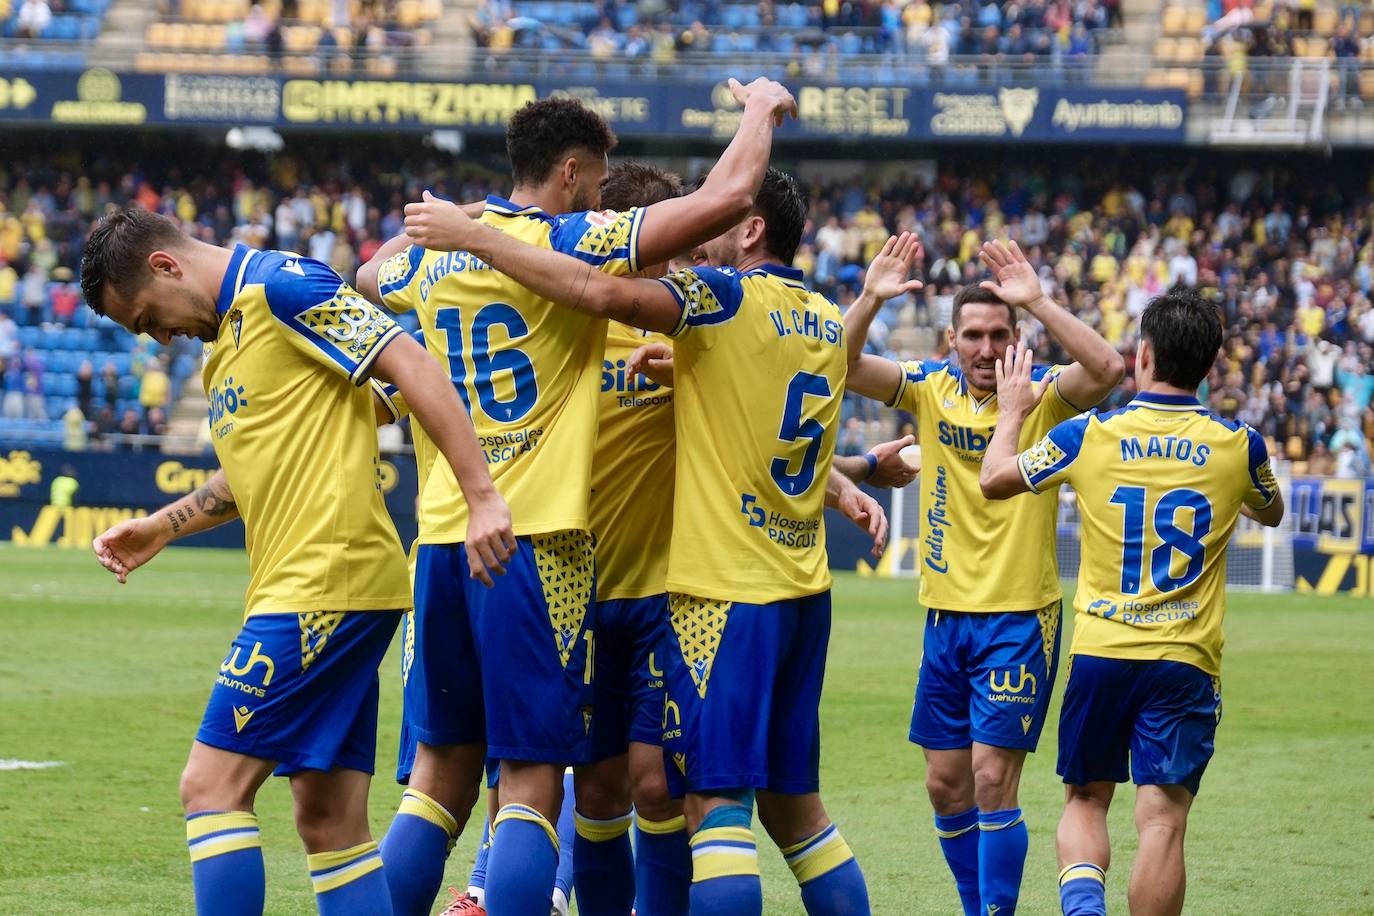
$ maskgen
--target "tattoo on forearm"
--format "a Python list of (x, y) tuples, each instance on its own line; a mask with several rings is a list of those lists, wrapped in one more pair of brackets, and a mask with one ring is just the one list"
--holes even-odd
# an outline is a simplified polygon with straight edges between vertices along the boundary
[(211, 517), (216, 517), (228, 514), (236, 510), (236, 505), (233, 499), (215, 490), (209, 483), (195, 491), (194, 496), (197, 506), (202, 513)]
[(190, 521), (196, 514), (196, 510), (189, 506), (171, 508), (166, 514), (166, 516), (171, 526), (172, 534), (178, 534)]
[(626, 318), (627, 323), (634, 324), (641, 310), (641, 301), (637, 296), (631, 301)]

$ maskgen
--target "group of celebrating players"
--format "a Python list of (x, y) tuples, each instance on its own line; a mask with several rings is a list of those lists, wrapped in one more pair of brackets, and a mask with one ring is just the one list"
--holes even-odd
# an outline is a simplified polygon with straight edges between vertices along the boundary
[[(1145, 310), (1136, 373), (1140, 394), (1121, 411), (1091, 412), (1122, 378), (1124, 361), (1102, 337), (1047, 297), (1018, 247), (989, 240), (979, 254), (994, 278), (957, 293), (946, 361), (898, 363), (863, 352), (868, 326), (884, 300), (916, 290), (917, 239), (894, 236), (866, 271), (863, 294), (844, 315), (790, 266), (806, 222), (806, 201), (794, 179), (768, 166), (773, 132), (796, 107), (784, 87), (765, 79), (729, 84), (741, 106), (739, 130), (712, 170), (689, 194), (676, 176), (639, 164), (607, 168), (615, 138), (604, 120), (571, 98), (532, 101), (508, 123), (512, 195), (465, 207), (429, 196), (406, 207), (406, 234), (386, 244), (349, 285), (324, 264), (286, 252), (216, 247), (190, 239), (171, 220), (134, 208), (111, 213), (90, 233), (81, 270), (86, 302), (133, 332), (202, 339), (211, 431), (221, 470), (189, 497), (98, 536), (96, 556), (122, 582), (172, 540), (241, 516), (251, 568), (243, 626), (222, 665), (180, 783), (198, 914), (262, 914), (266, 885), (254, 796), (271, 773), (288, 776), (320, 914), (429, 914), (486, 772), (489, 811), (471, 887), (447, 911), (517, 916), (565, 912), (573, 889), (581, 914), (760, 914), (764, 908), (752, 812), (785, 856), (809, 914), (868, 914), (864, 874), (819, 797), (819, 708), (831, 617), (823, 508), (834, 507), (885, 546), (884, 510), (856, 482), (903, 487), (915, 477), (898, 440), (847, 460), (833, 454), (845, 389), (910, 411), (920, 424), (920, 600), (928, 609), (910, 736), (923, 749), (935, 827), (966, 915), (1015, 912), (1028, 843), (1017, 795), (1022, 765), (1044, 726), (1060, 652), (1061, 594), (1054, 552), (1055, 489), (1066, 480), (1078, 491), (1085, 540), (1058, 758), (1068, 797), (1058, 836), (1064, 913), (1105, 913), (1106, 814), (1115, 784), (1134, 776), (1140, 847), (1129, 890), (1132, 913), (1177, 914), (1183, 905), (1183, 832), (1220, 716), (1219, 660), (1227, 543), (1240, 513), (1277, 525), (1283, 510), (1260, 437), (1208, 412), (1194, 397), (1222, 342), (1216, 311), (1186, 289), (1164, 294)], [(404, 714), (397, 778), (407, 786), (381, 846), (371, 839), (366, 810), (377, 741), (378, 665), (400, 627)], [(419, 535), (408, 560), (383, 503), (375, 426), (411, 415), (419, 480)], [(1038, 368), (1017, 341), (1017, 309), (1034, 316), (1074, 362)], [(408, 336), (386, 311), (417, 311), (422, 331)]]

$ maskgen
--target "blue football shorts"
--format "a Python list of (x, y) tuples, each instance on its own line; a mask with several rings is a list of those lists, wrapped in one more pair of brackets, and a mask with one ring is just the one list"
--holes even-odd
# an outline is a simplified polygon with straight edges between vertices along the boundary
[(1196, 796), (1204, 772), (1214, 752), (1214, 739), (1221, 716), (1221, 680), (1183, 662), (1124, 660), (1079, 654), (1071, 655), (1060, 720), (1058, 772), (1065, 783), (1077, 785), (1101, 781), (1124, 783), (1129, 775), (1136, 785), (1182, 785)]
[(788, 794), (804, 794), (819, 790), (820, 729), (819, 708), (831, 622), (831, 600), (829, 591), (801, 598), (765, 604), (731, 603), (670, 593), (671, 640), (664, 665), (667, 696), (663, 716), (663, 742), (670, 789), (676, 797), (688, 792), (753, 788)]
[(277, 776), (305, 770), (328, 770), (338, 767), (372, 773), (375, 761), (379, 667), (403, 614), (402, 610), (338, 612), (322, 611), (294, 614), (260, 614), (247, 619), (221, 665), (196, 740), (219, 749), (278, 762)]
[(406, 728), (412, 738), (433, 745), (486, 743), (489, 757), (525, 762), (580, 763), (588, 761), (593, 700), (588, 651), (594, 637), (594, 572), (591, 535), (584, 531), (562, 531), (517, 538), (517, 551), (490, 589), (470, 576), (463, 544), (419, 545), (416, 556), (413, 654), (404, 681)]
[(928, 611), (909, 737), (912, 742), (930, 750), (949, 750), (970, 747), (973, 742), (1004, 748), (1035, 751), (1048, 712), (1059, 656), (1062, 603), (1058, 601), (1038, 610), (1023, 612), (955, 612), (933, 609)]
[(626, 753), (630, 741), (658, 746), (663, 741), (664, 677), (662, 666), (671, 632), (667, 595), (659, 594), (641, 598), (609, 600), (597, 603), (593, 679), (595, 712), (592, 722), (592, 759), (600, 761)]

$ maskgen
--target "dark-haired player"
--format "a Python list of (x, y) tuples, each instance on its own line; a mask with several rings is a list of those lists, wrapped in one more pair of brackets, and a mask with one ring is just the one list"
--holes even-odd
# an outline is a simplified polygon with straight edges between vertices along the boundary
[(867, 525), (879, 544), (886, 536), (881, 508), (831, 467), (846, 366), (844, 327), (837, 306), (807, 289), (791, 263), (806, 220), (806, 201), (794, 179), (769, 168), (747, 217), (694, 253), (700, 266), (676, 271), (659, 280), (617, 278), (467, 219), (456, 205), (434, 202), (407, 207), (407, 227), (445, 246), (466, 250), (572, 312), (610, 318), (675, 337), (674, 408), (678, 455), (674, 491), (675, 510), (666, 581), (671, 611), (672, 647), (663, 665), (667, 693), (663, 741), (677, 789), (683, 790), (693, 856), (692, 913), (760, 914), (762, 895), (751, 813), (756, 798), (764, 827), (783, 850), (810, 914), (868, 913), (867, 892), (857, 861), (825, 811), (819, 792), (819, 704), (831, 618), (823, 504), (840, 505)]
[[(556, 307), (470, 252), (429, 250), (402, 237), (391, 241), (358, 272), (361, 292), (394, 309), (418, 309), (428, 350), (447, 370), (471, 412), (496, 485), (512, 505), (519, 547), (505, 576), (490, 594), (472, 588), (462, 563), (464, 503), (443, 467), (430, 476), (422, 499), (415, 585), (416, 654), (406, 685), (407, 716), (420, 741), (410, 785), (383, 845), (387, 860), (400, 865), (392, 879), (397, 912), (426, 913), (439, 886), (449, 845), (472, 809), (484, 752), (501, 761), (501, 808), (494, 821), (486, 890), (491, 914), (545, 914), (559, 847), (553, 824), (561, 805), (563, 765), (586, 762), (593, 709), (590, 656), (594, 651), (594, 578), (587, 506), (605, 328), (597, 319)], [(747, 210), (767, 164), (773, 127), (795, 104), (781, 85), (761, 79), (747, 87), (731, 82), (744, 110), (739, 132), (701, 188), (692, 194), (625, 213), (593, 211), (615, 138), (604, 120), (573, 99), (545, 99), (531, 103), (513, 117), (506, 132), (514, 185), (510, 200), (489, 197), (482, 222), (533, 245), (566, 253), (599, 272), (626, 273), (662, 261), (731, 225)]]
[(929, 608), (909, 739), (923, 747), (927, 766), (926, 781), (938, 835), (967, 916), (1014, 913), (1029, 839), (1018, 801), (1019, 780), (1026, 753), (1036, 747), (1050, 700), (1058, 655), (1061, 594), (1055, 554), (1056, 496), (1027, 495), (1003, 504), (984, 499), (977, 485), (985, 451), (999, 420), (994, 363), (1017, 338), (1016, 309), (1025, 308), (1076, 361), (1071, 365), (1036, 369), (1035, 378), (1049, 390), (1026, 421), (1026, 443), (1106, 396), (1123, 375), (1123, 360), (1101, 336), (1043, 294), (1038, 277), (1014, 243), (989, 242), (980, 254), (997, 279), (964, 288), (956, 295), (948, 342), (957, 359), (901, 363), (862, 353), (867, 330), (881, 300), (868, 287), (847, 314), (850, 390), (904, 409), (916, 416), (922, 456), (919, 539), (920, 601)]
[(210, 402), (210, 431), (222, 468), (199, 490), (147, 517), (124, 522), (99, 535), (92, 546), (103, 565), (123, 580), (172, 540), (242, 517), (251, 571), (243, 627), (223, 663), (182, 776), (181, 789), (198, 911), (202, 916), (262, 913), (265, 881), (254, 798), (271, 772), (288, 776), (321, 914), (391, 913), (389, 892), (367, 818), (367, 799), (375, 752), (379, 663), (410, 600), (403, 552), (381, 496), (373, 403), (365, 385), (369, 377), (393, 382), (407, 398), (472, 507), (466, 526), (471, 575), (491, 583), (514, 542), (506, 504), (493, 486), (471, 425), (447, 379), (391, 319), (360, 297), (325, 264), (283, 252), (220, 248), (191, 239), (165, 217), (131, 207), (102, 219), (86, 242), (81, 273), (86, 302), (132, 332), (149, 334), (164, 344), (177, 335), (205, 341), (203, 377)]
[(1285, 513), (1262, 436), (1244, 423), (1214, 415), (1196, 399), (1197, 388), (1215, 363), (1224, 335), (1218, 310), (1191, 290), (1177, 288), (1149, 303), (1143, 314), (1135, 371), (1139, 394), (1121, 410), (1088, 413), (1062, 423), (1020, 454), (1023, 427), (1039, 396), (1031, 383), (1030, 354), (1009, 349), (998, 363), (998, 392), (1002, 417), (981, 471), (982, 490), (994, 500), (1072, 483), (1082, 519), (1075, 627), (1060, 723), (1058, 771), (1066, 785), (1066, 806), (1057, 834), (1062, 910), (1070, 916), (1104, 916), (1105, 874), (1110, 855), (1106, 815), (1117, 784), (1131, 776), (1137, 787), (1135, 817), (1140, 843), (1129, 886), (1130, 911), (1137, 916), (1177, 916), (1185, 896), (1184, 842), (1188, 813), (1208, 763), (1221, 713), (1220, 669), (1228, 544), (1240, 513), (1274, 527)]

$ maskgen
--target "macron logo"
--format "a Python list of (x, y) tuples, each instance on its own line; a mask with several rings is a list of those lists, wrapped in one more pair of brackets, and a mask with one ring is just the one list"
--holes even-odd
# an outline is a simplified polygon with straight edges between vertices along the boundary
[(299, 264), (298, 259), (289, 259), (282, 265), (281, 270), (293, 273), (303, 278), (304, 274), (303, 268)]

